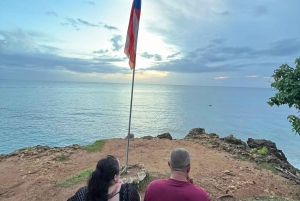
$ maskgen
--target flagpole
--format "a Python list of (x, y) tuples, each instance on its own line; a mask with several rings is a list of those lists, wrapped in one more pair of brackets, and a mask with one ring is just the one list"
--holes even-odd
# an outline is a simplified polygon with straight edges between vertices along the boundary
[(141, 1), (143, 0), (133, 0), (130, 16), (128, 28), (127, 33), (127, 37), (125, 45), (124, 53), (126, 54), (129, 59), (129, 64), (131, 69), (133, 70), (132, 81), (131, 96), (130, 107), (129, 122), (127, 139), (126, 158), (126, 163), (125, 167), (124, 172), (127, 173), (128, 163), (129, 146), (130, 138), (131, 123), (132, 107), (133, 98), (134, 80), (135, 76), (136, 56), (137, 48), (138, 32), (140, 16), (141, 6)]
[(133, 70), (132, 82), (131, 95), (130, 107), (129, 122), (128, 132), (127, 141), (126, 159), (125, 173), (126, 171), (127, 173), (128, 161), (129, 147), (130, 137), (131, 121), (132, 108), (133, 96), (134, 81), (135, 75), (135, 67)]

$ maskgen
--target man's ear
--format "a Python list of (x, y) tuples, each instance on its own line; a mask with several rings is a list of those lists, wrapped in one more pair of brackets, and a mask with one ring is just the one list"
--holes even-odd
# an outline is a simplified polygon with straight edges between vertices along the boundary
[(171, 165), (169, 160), (168, 163), (168, 165), (171, 169)]
[(189, 173), (191, 168), (190, 163), (187, 167), (187, 173)]

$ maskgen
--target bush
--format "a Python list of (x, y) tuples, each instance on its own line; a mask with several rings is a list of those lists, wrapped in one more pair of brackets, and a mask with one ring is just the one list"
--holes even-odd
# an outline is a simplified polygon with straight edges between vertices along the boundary
[(262, 154), (267, 154), (268, 150), (267, 147), (263, 147), (262, 149), (256, 151), (259, 153)]
[(268, 152), (268, 151), (267, 147), (262, 147), (264, 148), (260, 149), (255, 148), (251, 149), (251, 152), (256, 153), (256, 152), (260, 154), (267, 154)]

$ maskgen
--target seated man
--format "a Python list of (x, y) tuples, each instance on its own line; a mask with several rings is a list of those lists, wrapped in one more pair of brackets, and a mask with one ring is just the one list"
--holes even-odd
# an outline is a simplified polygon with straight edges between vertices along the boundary
[(190, 166), (190, 158), (189, 154), (185, 149), (181, 148), (177, 148), (172, 151), (169, 159), (168, 164), (171, 170), (171, 176), (169, 179), (161, 180), (156, 180), (150, 183), (147, 188), (145, 195), (144, 201), (210, 201), (209, 197), (205, 190), (201, 188), (194, 185), (192, 180), (189, 178)]

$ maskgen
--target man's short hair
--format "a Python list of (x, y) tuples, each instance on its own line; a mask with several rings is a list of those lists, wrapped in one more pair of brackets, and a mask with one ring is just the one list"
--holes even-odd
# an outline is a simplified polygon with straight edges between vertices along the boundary
[(188, 152), (188, 151), (183, 148), (175, 148), (170, 154), (169, 162), (170, 162), (171, 169), (177, 171), (183, 171), (190, 163), (190, 156)]

